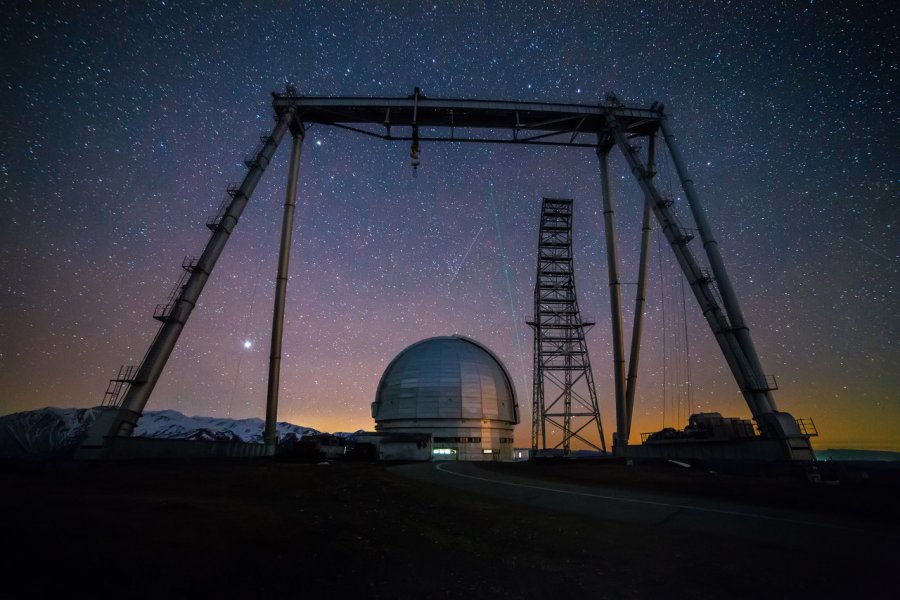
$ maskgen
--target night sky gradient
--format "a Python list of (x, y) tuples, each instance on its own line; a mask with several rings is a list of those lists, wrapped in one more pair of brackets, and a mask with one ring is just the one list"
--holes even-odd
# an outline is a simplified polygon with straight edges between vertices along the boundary
[[(417, 85), (431, 97), (596, 103), (610, 90), (632, 105), (664, 102), (726, 260), (766, 371), (778, 377), (777, 406), (797, 417), (813, 417), (821, 434), (815, 446), (900, 449), (900, 316), (898, 312), (898, 23), (896, 2), (477, 2), (469, 4), (437, 2), (115, 2), (9, 2), (2, 13), (0, 60), (0, 415), (47, 406), (96, 406), (120, 364), (138, 364), (158, 326), (151, 313), (175, 285), (183, 256), (200, 254), (210, 232), (203, 225), (245, 170), (243, 159), (273, 124), (270, 92), (293, 83), (300, 94), (328, 96), (407, 96)], [(408, 143), (382, 141), (315, 125), (304, 142), (286, 318), (280, 419), (329, 431), (372, 428), (369, 406), (385, 365), (404, 347), (425, 337), (458, 333), (478, 339), (501, 357), (514, 377), (524, 423), (517, 428), (517, 445), (529, 445), (533, 301), (538, 221), (542, 196), (575, 199), (575, 277), (584, 318), (598, 323), (588, 336), (607, 439), (615, 428), (607, 280), (597, 158), (591, 150), (423, 142), (418, 176), (413, 178)], [(220, 260), (147, 408), (238, 418), (264, 415), (271, 312), (289, 145), (284, 143), (270, 166)], [(689, 410), (716, 410), (733, 417), (750, 415), (686, 286), (687, 311), (674, 261), (654, 229), (644, 350), (636, 400), (634, 433), (684, 424)], [(636, 281), (642, 196), (616, 150), (613, 167), (622, 281)], [(661, 161), (658, 185), (677, 191), (671, 165)], [(629, 334), (634, 285), (622, 288)], [(682, 196), (676, 197), (678, 213), (692, 226)]]

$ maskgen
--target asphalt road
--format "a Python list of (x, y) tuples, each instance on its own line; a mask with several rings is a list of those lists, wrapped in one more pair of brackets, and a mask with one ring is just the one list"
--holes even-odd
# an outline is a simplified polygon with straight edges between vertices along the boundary
[(669, 530), (732, 539), (737, 543), (764, 545), (766, 553), (784, 550), (794, 553), (815, 549), (816, 553), (839, 560), (852, 551), (858, 560), (868, 556), (879, 563), (900, 547), (900, 529), (897, 525), (867, 518), (864, 514), (828, 514), (798, 506), (792, 509), (702, 497), (694, 495), (630, 489), (612, 485), (577, 483), (508, 474), (491, 469), (491, 464), (444, 462), (402, 465), (390, 468), (394, 473), (420, 481), (452, 488), (466, 494), (475, 494), (553, 512), (576, 514), (586, 518), (585, 527), (602, 527), (604, 523), (633, 525), (636, 532), (651, 529)]
[(518, 600), (683, 598), (691, 600), (832, 598), (897, 599), (896, 569), (900, 562), (895, 486), (869, 480), (874, 485), (815, 487), (801, 481), (721, 477), (694, 470), (631, 468), (621, 464), (455, 463), (314, 463), (250, 459), (197, 461), (140, 461), (124, 463), (0, 463), (0, 535), (11, 547), (0, 567), (5, 598), (239, 598), (311, 596), (371, 599), (465, 599)]

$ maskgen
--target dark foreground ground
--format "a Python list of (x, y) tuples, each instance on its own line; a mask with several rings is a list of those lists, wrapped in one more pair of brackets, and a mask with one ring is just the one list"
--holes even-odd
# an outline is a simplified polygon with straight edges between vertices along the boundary
[[(316, 464), (260, 460), (91, 464), (65, 462), (0, 464), (0, 534), (7, 558), (2, 559), (2, 595), (7, 598), (82, 597), (124, 597), (545, 598), (896, 598), (900, 587), (900, 545), (896, 478), (886, 476), (843, 485), (813, 486), (801, 481), (722, 476), (657, 467), (630, 467), (620, 464), (504, 464), (468, 466), (468, 487), (454, 486), (451, 476), (425, 465), (412, 468), (358, 463)], [(536, 504), (541, 488), (616, 491), (645, 498), (650, 494), (681, 494), (707, 506), (733, 507), (738, 500), (750, 510), (800, 510), (810, 522), (841, 523), (841, 527), (816, 528), (809, 544), (785, 524), (784, 536), (763, 534), (757, 539), (692, 526), (691, 509), (676, 511), (680, 516), (645, 522), (622, 519), (597, 504), (583, 512), (568, 510), (565, 495), (551, 507)], [(530, 482), (506, 496), (505, 487), (484, 482), (499, 476)], [(577, 501), (602, 502), (586, 492)], [(779, 521), (770, 519), (765, 526), (779, 528)]]

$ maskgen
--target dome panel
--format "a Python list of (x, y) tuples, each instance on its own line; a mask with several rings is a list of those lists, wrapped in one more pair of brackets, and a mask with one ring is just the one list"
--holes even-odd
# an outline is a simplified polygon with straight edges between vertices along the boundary
[(373, 406), (373, 415), (380, 428), (393, 420), (421, 419), (486, 419), (518, 423), (518, 413), (514, 390), (509, 375), (499, 359), (488, 350), (473, 340), (459, 336), (428, 338), (412, 345), (402, 351), (387, 368), (381, 379)]

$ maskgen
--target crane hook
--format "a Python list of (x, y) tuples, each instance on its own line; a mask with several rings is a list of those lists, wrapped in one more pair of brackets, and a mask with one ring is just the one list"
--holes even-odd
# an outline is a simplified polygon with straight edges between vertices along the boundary
[(417, 173), (417, 170), (420, 163), (419, 156), (419, 134), (417, 125), (413, 125), (413, 133), (410, 153), (411, 163), (414, 169), (414, 177)]

